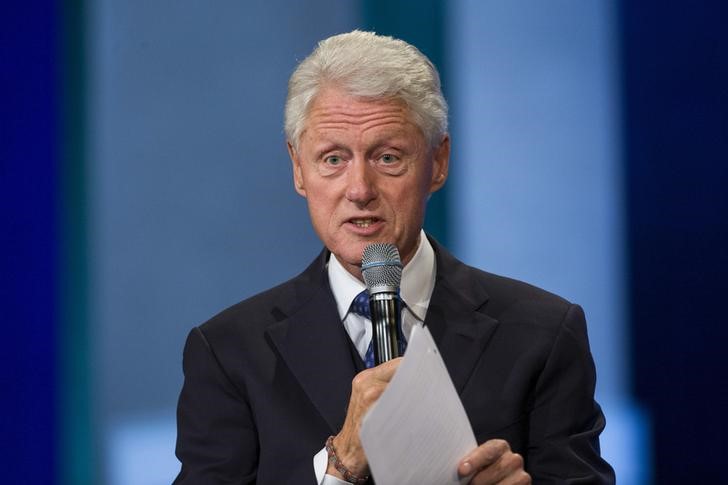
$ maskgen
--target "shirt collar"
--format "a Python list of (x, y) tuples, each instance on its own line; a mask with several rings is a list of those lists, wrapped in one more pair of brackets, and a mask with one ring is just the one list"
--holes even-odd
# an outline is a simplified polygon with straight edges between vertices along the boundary
[[(424, 320), (435, 283), (436, 266), (434, 251), (425, 234), (421, 231), (417, 250), (411, 260), (403, 269), (400, 291), (400, 296), (407, 306), (417, 319)], [(340, 317), (343, 321), (349, 310), (351, 303), (358, 293), (366, 289), (365, 284), (349, 273), (333, 254), (327, 268), (330, 285), (336, 302)]]

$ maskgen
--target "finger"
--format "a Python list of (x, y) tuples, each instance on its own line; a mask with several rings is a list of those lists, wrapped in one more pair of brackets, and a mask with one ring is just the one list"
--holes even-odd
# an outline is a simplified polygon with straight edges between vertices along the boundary
[(498, 460), (483, 469), (474, 476), (470, 483), (474, 485), (496, 484), (502, 485), (523, 483), (524, 478), (530, 480), (530, 478), (523, 470), (523, 458), (519, 455), (508, 451), (502, 455)]
[(394, 374), (401, 361), (401, 357), (384, 363), (379, 366), (362, 371), (355, 376), (352, 382), (352, 391), (349, 403), (361, 401), (367, 407), (383, 393)]
[(386, 388), (387, 383), (380, 381), (375, 381), (366, 387), (361, 389), (361, 394), (360, 395), (367, 408), (377, 400), (382, 395)]
[(479, 446), (461, 461), (457, 471), (461, 477), (467, 476), (472, 474), (495, 463), (503, 454), (510, 451), (510, 447), (505, 440), (495, 439), (486, 442)]
[(396, 358), (381, 364), (378, 366), (364, 370), (355, 375), (352, 384), (352, 390), (355, 392), (360, 392), (374, 385), (388, 384), (402, 360), (402, 358)]
[(361, 376), (366, 379), (374, 377), (377, 378), (388, 379), (392, 376), (404, 358), (401, 357), (397, 357), (371, 368), (364, 369), (357, 374), (357, 376)]
[(395, 373), (398, 367), (402, 361), (402, 356), (383, 363), (371, 369), (373, 376), (382, 381), (389, 382)]
[(527, 472), (523, 470), (518, 471), (513, 473), (498, 484), (501, 485), (531, 485), (532, 481), (531, 477)]

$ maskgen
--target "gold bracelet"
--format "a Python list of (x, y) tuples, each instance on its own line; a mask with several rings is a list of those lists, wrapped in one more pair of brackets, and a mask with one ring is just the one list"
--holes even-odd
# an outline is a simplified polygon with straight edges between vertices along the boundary
[(325, 446), (328, 456), (328, 462), (332, 464), (343, 476), (345, 481), (355, 484), (362, 484), (366, 483), (370, 476), (359, 477), (350, 472), (346, 466), (340, 461), (336, 453), (336, 450), (333, 443), (334, 436), (330, 436), (327, 440)]

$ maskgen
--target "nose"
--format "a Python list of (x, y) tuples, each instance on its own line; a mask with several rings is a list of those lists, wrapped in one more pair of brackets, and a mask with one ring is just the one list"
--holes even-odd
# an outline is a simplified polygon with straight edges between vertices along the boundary
[(346, 198), (360, 207), (364, 207), (377, 197), (377, 191), (375, 185), (375, 176), (374, 169), (366, 160), (360, 159), (355, 159), (349, 166), (347, 178)]

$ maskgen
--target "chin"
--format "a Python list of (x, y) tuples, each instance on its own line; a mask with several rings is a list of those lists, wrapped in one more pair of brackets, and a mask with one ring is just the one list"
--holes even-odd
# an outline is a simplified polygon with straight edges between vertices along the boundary
[(336, 255), (340, 262), (351, 265), (360, 266), (361, 264), (361, 259), (364, 248), (371, 242), (361, 241), (354, 242), (349, 242), (348, 244), (340, 245), (332, 249), (330, 246), (329, 250)]
[(360, 266), (363, 252), (364, 249), (368, 243), (362, 243), (353, 246), (343, 253), (339, 253), (342, 260), (351, 265)]

